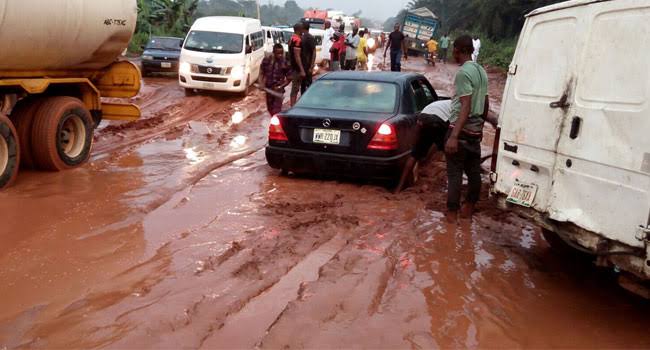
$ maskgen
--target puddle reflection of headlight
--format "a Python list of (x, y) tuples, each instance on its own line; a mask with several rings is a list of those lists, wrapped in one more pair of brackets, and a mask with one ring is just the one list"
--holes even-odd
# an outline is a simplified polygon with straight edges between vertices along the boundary
[(234, 149), (239, 149), (245, 146), (247, 142), (247, 137), (242, 135), (237, 135), (239, 136), (234, 137), (230, 144), (231, 148)]
[(189, 160), (192, 165), (197, 164), (202, 162), (205, 160), (205, 156), (202, 156), (200, 153), (196, 152), (195, 148), (185, 148), (183, 149), (187, 159)]
[(231, 120), (232, 124), (240, 124), (244, 119), (244, 115), (241, 111), (237, 111), (232, 115)]

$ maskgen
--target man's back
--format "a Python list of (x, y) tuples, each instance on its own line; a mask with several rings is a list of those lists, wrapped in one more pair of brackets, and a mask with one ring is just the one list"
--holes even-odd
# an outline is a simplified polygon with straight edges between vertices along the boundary
[(301, 57), (303, 64), (306, 68), (312, 64), (310, 63), (314, 60), (316, 46), (315, 43), (315, 38), (309, 33), (307, 32), (302, 35), (302, 46)]

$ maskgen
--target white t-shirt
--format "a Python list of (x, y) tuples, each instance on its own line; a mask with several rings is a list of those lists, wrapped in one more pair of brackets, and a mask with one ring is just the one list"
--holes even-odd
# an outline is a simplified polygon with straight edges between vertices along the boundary
[(421, 112), (421, 114), (435, 115), (444, 121), (449, 121), (451, 117), (451, 110), (452, 100), (443, 100), (441, 101), (437, 101), (430, 104), (424, 108)]
[(481, 42), (480, 39), (475, 39), (474, 41), (473, 39), (474, 52), (477, 56), (480, 51), (481, 46)]
[(357, 49), (360, 43), (360, 38), (358, 34), (353, 36), (352, 33), (351, 33), (346, 36), (346, 41), (354, 46), (354, 48), (349, 46), (347, 46), (346, 53), (346, 60), (352, 60), (357, 59)]
[(322, 58), (325, 59), (329, 60), (330, 58), (330, 50), (333, 44), (331, 40), (335, 32), (333, 28), (330, 27), (329, 29), (325, 30), (324, 34), (323, 39), (321, 54)]

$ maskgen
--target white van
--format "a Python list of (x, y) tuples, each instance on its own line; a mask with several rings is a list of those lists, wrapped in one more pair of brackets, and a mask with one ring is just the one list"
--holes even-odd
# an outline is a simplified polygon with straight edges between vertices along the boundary
[(265, 52), (268, 56), (273, 53), (273, 48), (275, 44), (284, 44), (284, 37), (281, 29), (273, 27), (263, 26), (262, 28), (264, 33), (265, 41)]
[(196, 20), (188, 33), (181, 52), (179, 67), (179, 84), (186, 89), (186, 94), (191, 94), (195, 90), (206, 90), (236, 92), (246, 93), (248, 89), (259, 77), (261, 63), (264, 57), (265, 37), (259, 20), (240, 17), (204, 17)]
[(549, 243), (561, 243), (597, 256), (598, 265), (612, 267), (621, 272), (621, 285), (649, 298), (650, 262), (650, 61), (646, 55), (650, 50), (650, 0), (575, 0), (538, 9), (528, 15), (510, 68), (500, 117), (501, 137), (496, 174), (492, 176), (495, 192), (501, 195), (503, 205), (534, 218), (540, 224)]

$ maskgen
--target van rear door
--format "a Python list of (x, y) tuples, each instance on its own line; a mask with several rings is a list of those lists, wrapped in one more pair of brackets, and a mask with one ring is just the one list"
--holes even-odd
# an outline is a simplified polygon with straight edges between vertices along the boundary
[(510, 70), (500, 118), (502, 131), (497, 170), (498, 177), (495, 187), (498, 192), (509, 194), (517, 184), (529, 186), (531, 197), (526, 205), (530, 205), (544, 213), (548, 208), (556, 159), (557, 147), (565, 118), (570, 114), (570, 103), (576, 82), (575, 73), (577, 65), (577, 57), (583, 44), (580, 31), (580, 16), (586, 7), (574, 7), (566, 10), (546, 13), (528, 18), (520, 39)]
[(570, 113), (562, 125), (550, 209), (551, 219), (572, 222), (585, 229), (633, 246), (643, 246), (634, 236), (640, 225), (647, 225), (650, 211), (650, 62), (647, 55), (650, 49), (650, 5), (647, 0), (622, 0), (604, 2), (585, 7), (585, 27), (591, 28), (579, 57), (575, 92)]

